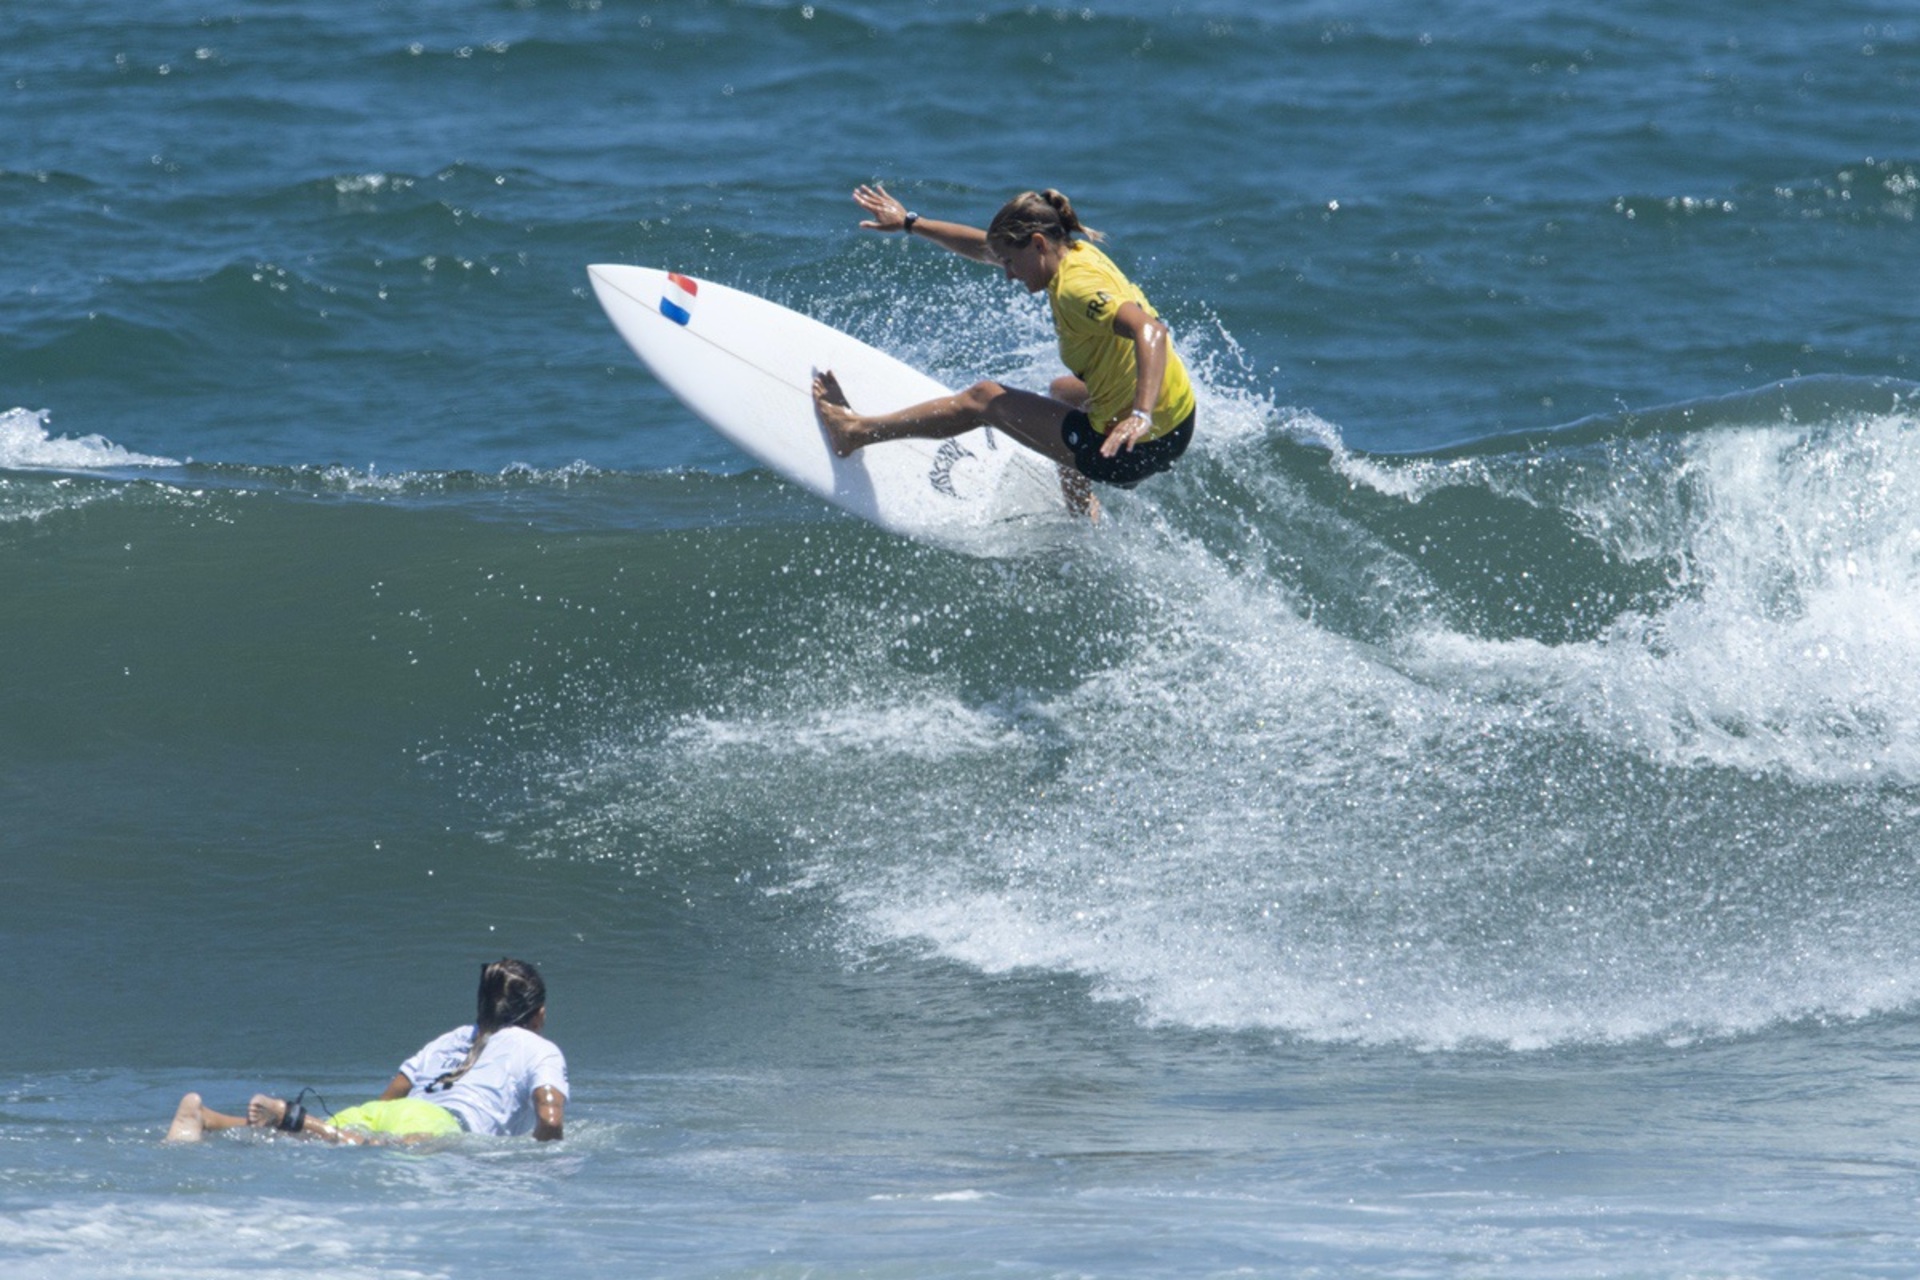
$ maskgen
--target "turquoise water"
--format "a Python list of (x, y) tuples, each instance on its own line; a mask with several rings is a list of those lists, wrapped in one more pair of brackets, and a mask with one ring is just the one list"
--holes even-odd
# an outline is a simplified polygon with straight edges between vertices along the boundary
[[(1895, 6), (1450, 6), (438, 3), (378, 6), (113, 4), (11, 15), (0, 61), (0, 297), (0, 937), (22, 993), (0, 1062), (0, 1264), (19, 1275), (1869, 1275), (1911, 1271), (1920, 1185), (1920, 557), (1914, 117), (1920, 27)], [(1175, 473), (1113, 498), (1098, 533), (1030, 557), (971, 558), (890, 539), (762, 473), (681, 410), (624, 349), (589, 295), (587, 262), (665, 265), (776, 297), (957, 383), (985, 374), (1039, 387), (1056, 371), (1046, 319), (1017, 287), (920, 244), (859, 233), (850, 188), (878, 178), (925, 214), (981, 221), (1018, 188), (1060, 186), (1167, 316), (1202, 385), (1201, 434)], [(561, 1146), (477, 1142), (425, 1156), (228, 1138), (182, 1149), (158, 1141), (182, 1091), (233, 1107), (259, 1088), (356, 1102), (469, 1007), (475, 963), (508, 953), (541, 965), (575, 1089)]]

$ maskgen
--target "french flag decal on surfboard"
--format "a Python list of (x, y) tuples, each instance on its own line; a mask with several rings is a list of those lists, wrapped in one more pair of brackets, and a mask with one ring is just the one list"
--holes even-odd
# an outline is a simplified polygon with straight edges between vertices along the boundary
[(698, 290), (698, 282), (691, 278), (675, 273), (668, 273), (669, 289), (661, 298), (659, 309), (662, 316), (682, 326), (689, 324)]

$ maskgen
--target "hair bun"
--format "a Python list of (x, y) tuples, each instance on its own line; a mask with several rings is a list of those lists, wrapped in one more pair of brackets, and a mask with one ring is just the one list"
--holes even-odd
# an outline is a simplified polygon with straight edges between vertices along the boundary
[(1055, 188), (1042, 191), (1027, 191), (1013, 198), (997, 213), (987, 229), (989, 243), (1016, 245), (1026, 243), (1031, 235), (1038, 233), (1057, 243), (1066, 244), (1076, 234), (1096, 240), (1105, 238), (1100, 233), (1082, 224), (1066, 195)]
[(1041, 197), (1059, 216), (1062, 225), (1069, 233), (1081, 231), (1079, 221), (1067, 196), (1058, 190), (1050, 188), (1041, 192)]

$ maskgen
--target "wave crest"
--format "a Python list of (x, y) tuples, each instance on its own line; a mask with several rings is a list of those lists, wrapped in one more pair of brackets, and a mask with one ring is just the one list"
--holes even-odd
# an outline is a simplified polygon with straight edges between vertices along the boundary
[(175, 460), (131, 451), (96, 434), (77, 437), (55, 437), (49, 429), (50, 413), (16, 408), (0, 413), (0, 469), (107, 469), (125, 467), (173, 467), (181, 464)]

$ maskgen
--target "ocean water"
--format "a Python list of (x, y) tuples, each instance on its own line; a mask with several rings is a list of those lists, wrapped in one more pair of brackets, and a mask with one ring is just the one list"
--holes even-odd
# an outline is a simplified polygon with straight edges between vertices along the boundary
[[(1894, 1276), (1920, 1271), (1920, 238), (1920, 18), (1896, 4), (1016, 4), (591, 0), (111, 1), (8, 9), (0, 25), (0, 941), (16, 991), (0, 1063), (0, 1269), (10, 1276)], [(1018, 287), (920, 243), (859, 232), (851, 187), (877, 178), (926, 215), (980, 221), (1018, 189), (1060, 186), (1165, 314), (1202, 387), (1195, 449), (1065, 547), (978, 558), (889, 538), (761, 472), (679, 408), (622, 347), (586, 287), (590, 261), (667, 266), (776, 297), (958, 383), (984, 374), (1042, 387), (1055, 367), (1046, 318)], [(468, 1015), (476, 964), (509, 953), (541, 965), (573, 1081), (566, 1142), (351, 1151), (232, 1135), (187, 1148), (159, 1142), (183, 1091), (231, 1108), (259, 1089), (357, 1102), (423, 1041)]]

